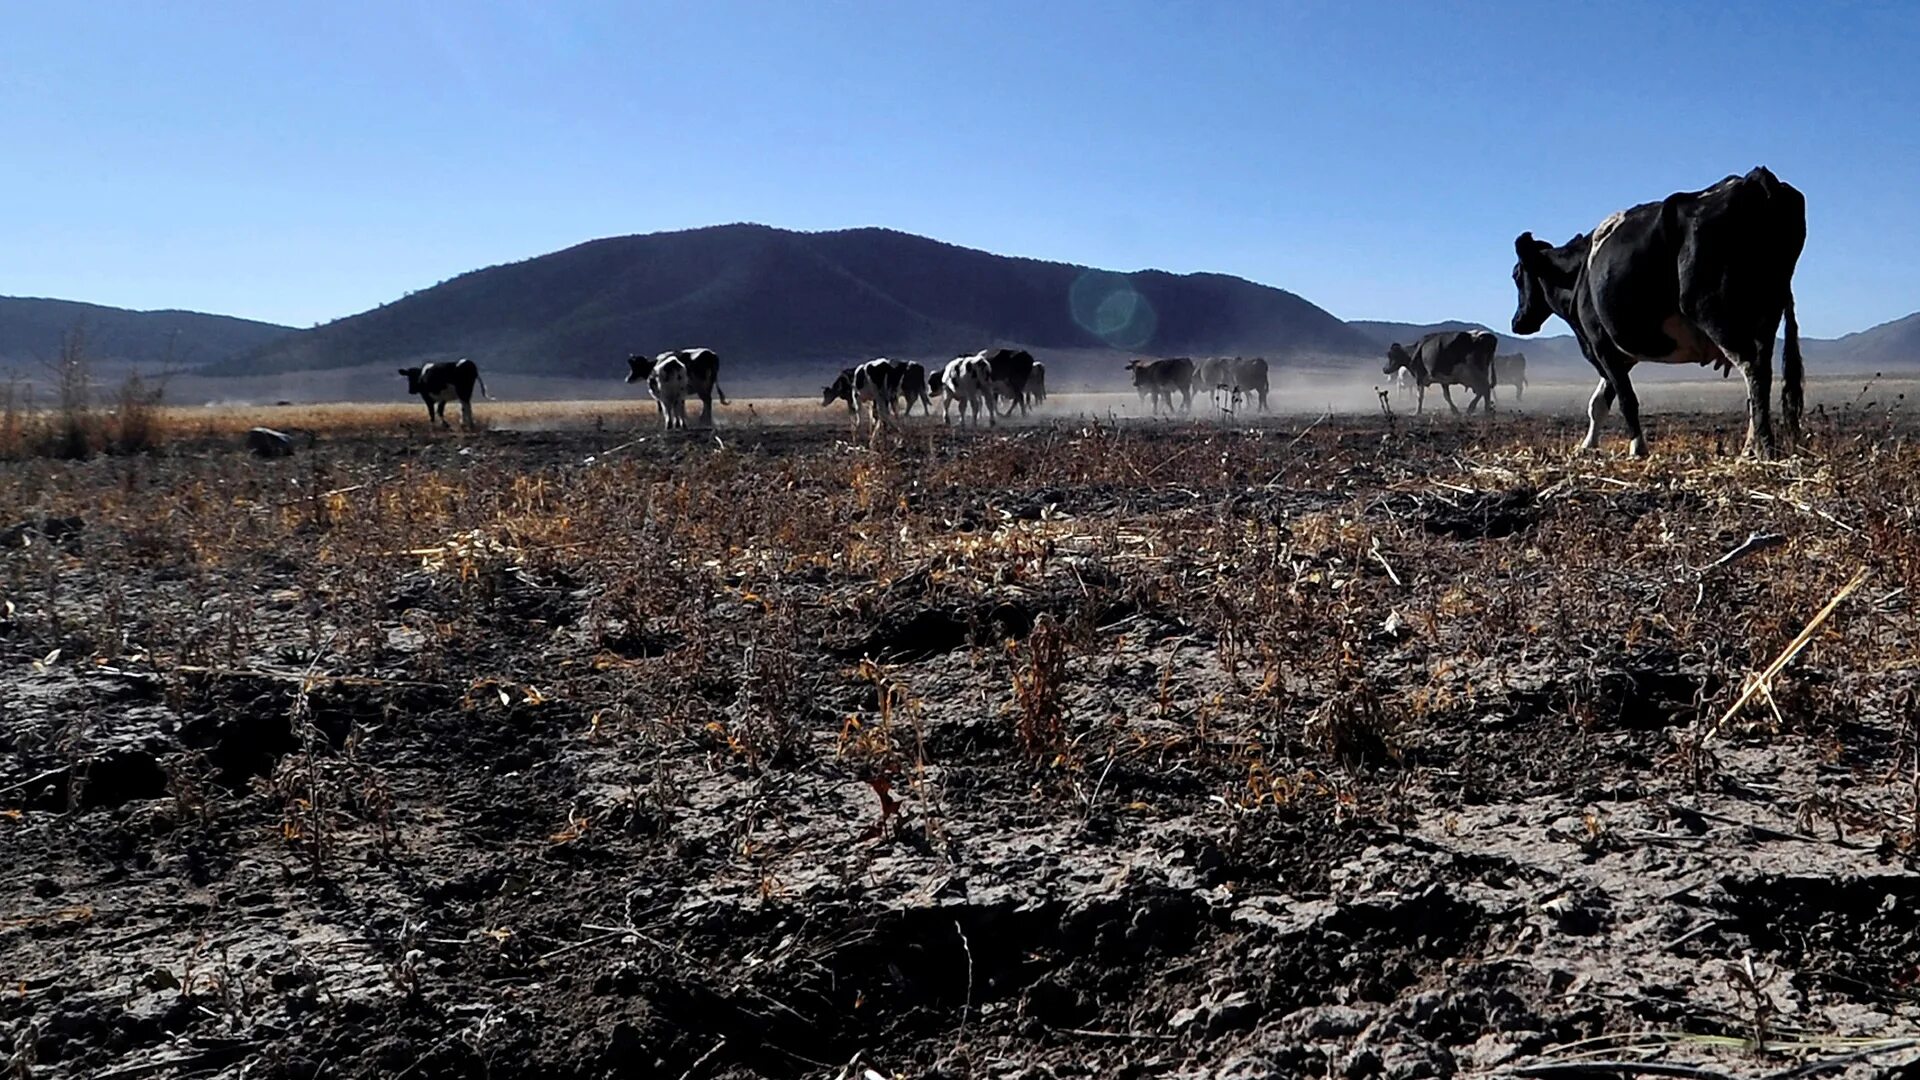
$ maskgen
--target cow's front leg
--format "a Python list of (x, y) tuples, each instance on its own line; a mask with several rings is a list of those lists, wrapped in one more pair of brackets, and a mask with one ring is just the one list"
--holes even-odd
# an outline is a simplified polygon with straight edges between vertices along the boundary
[(1460, 414), (1460, 409), (1451, 397), (1450, 389), (1450, 385), (1444, 382), (1440, 384), (1443, 396), (1452, 412), (1456, 415)]
[(474, 422), (470, 399), (463, 398), (461, 401), (463, 421), (463, 428), (471, 432), (474, 428)]

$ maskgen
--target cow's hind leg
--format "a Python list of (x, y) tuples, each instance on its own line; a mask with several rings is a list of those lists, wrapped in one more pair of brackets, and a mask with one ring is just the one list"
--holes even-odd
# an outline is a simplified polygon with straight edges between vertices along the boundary
[(1764, 460), (1773, 457), (1777, 450), (1771, 420), (1771, 392), (1772, 368), (1770, 356), (1747, 354), (1740, 357), (1739, 363), (1746, 377), (1748, 389), (1749, 421), (1747, 448), (1757, 458)]
[(1443, 382), (1440, 385), (1443, 396), (1452, 412), (1457, 415), (1460, 413), (1460, 409), (1451, 397), (1450, 388), (1450, 384)]
[(713, 427), (713, 419), (712, 414), (713, 404), (712, 400), (713, 392), (711, 388), (698, 393), (703, 406), (702, 415), (702, 427)]
[(460, 402), (462, 407), (463, 429), (470, 431), (474, 430), (474, 422), (470, 397), (462, 397)]
[(1649, 453), (1648, 444), (1642, 427), (1638, 410), (1637, 394), (1628, 378), (1623, 373), (1616, 388), (1616, 394), (1619, 410), (1630, 437), (1630, 454), (1637, 458), (1646, 458)]
[(1599, 448), (1599, 425), (1614, 401), (1615, 392), (1611, 381), (1603, 377), (1590, 398), (1588, 406), (1589, 426), (1586, 437), (1578, 449), (1590, 451)]

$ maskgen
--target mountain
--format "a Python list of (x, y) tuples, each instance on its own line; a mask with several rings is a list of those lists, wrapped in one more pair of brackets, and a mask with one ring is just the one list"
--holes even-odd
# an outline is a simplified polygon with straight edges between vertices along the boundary
[[(1529, 370), (1536, 370), (1541, 363), (1556, 369), (1563, 366), (1578, 366), (1583, 374), (1589, 369), (1579, 349), (1577, 341), (1569, 334), (1522, 338), (1495, 331), (1499, 343), (1497, 351), (1501, 354), (1522, 353), (1529, 357)], [(1391, 343), (1411, 344), (1425, 334), (1446, 331), (1493, 330), (1482, 324), (1452, 320), (1428, 324), (1419, 324), (1373, 320), (1349, 320), (1347, 324), (1376, 342), (1377, 351), (1382, 351)]]
[(813, 234), (739, 224), (597, 240), (521, 262), (473, 271), (406, 297), (213, 365), (206, 374), (270, 374), (378, 363), (396, 366), (471, 355), (486, 369), (575, 376), (618, 374), (628, 354), (691, 345), (714, 346), (731, 370), (752, 378), (792, 371), (791, 361), (836, 362), (881, 355), (937, 359), (993, 345), (1012, 344), (1079, 357), (1126, 352), (1162, 355), (1241, 353), (1300, 360), (1370, 355), (1374, 342), (1292, 292), (1220, 274), (1121, 273), (983, 252), (877, 227)]
[(0, 297), (0, 366), (17, 366), (56, 359), (68, 334), (80, 332), (87, 356), (93, 361), (174, 368), (222, 363), (255, 351), (297, 333), (288, 327), (219, 315), (174, 310), (136, 311), (71, 301), (36, 298)]
[(1920, 311), (1834, 340), (1809, 340), (1806, 347), (1809, 361), (1826, 366), (1841, 366), (1858, 370), (1886, 367), (1911, 367), (1920, 364)]

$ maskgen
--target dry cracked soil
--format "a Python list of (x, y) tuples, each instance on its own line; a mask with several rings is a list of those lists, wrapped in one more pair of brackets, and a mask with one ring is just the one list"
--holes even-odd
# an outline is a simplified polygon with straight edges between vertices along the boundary
[(951, 1078), (1614, 1075), (1649, 1065), (1696, 1076), (1909, 1076), (1920, 1015), (1920, 878), (1914, 871), (1920, 652), (1920, 454), (1904, 421), (1822, 417), (1803, 455), (1771, 464), (1736, 458), (1735, 417), (1658, 417), (1652, 461), (1570, 454), (1572, 421), (1504, 416), (1493, 422), (1281, 419), (1249, 427), (1075, 420), (984, 434), (916, 426), (871, 446), (803, 427), (633, 438), (587, 432), (340, 436), (271, 463), (191, 441), (140, 457), (0, 465), (0, 1051), (18, 1077), (947, 1077)]

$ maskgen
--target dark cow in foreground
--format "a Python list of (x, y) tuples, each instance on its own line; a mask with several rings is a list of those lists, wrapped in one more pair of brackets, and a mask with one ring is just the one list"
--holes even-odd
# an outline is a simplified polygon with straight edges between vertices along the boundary
[(730, 404), (718, 383), (719, 357), (711, 348), (690, 348), (667, 351), (651, 357), (640, 354), (629, 355), (629, 372), (625, 381), (631, 383), (649, 381), (656, 366), (671, 359), (678, 360), (684, 367), (686, 387), (683, 393), (698, 397), (703, 405), (702, 426), (712, 427), (713, 398), (717, 393), (722, 404)]
[(1402, 370), (1410, 371), (1418, 390), (1417, 414), (1424, 412), (1424, 397), (1428, 386), (1438, 384), (1450, 408), (1456, 413), (1461, 411), (1451, 397), (1450, 385), (1466, 386), (1473, 394), (1466, 411), (1470, 416), (1475, 407), (1484, 402), (1488, 413), (1493, 413), (1492, 390), (1496, 382), (1493, 361), (1497, 340), (1490, 332), (1475, 330), (1438, 332), (1425, 335), (1409, 350), (1397, 342), (1390, 345), (1382, 374), (1392, 376)]
[(455, 362), (433, 362), (417, 367), (399, 369), (399, 373), (408, 379), (408, 393), (419, 395), (426, 403), (431, 423), (436, 421), (443, 427), (451, 427), (445, 417), (445, 405), (457, 397), (462, 409), (463, 427), (471, 431), (474, 426), (471, 404), (473, 390), (477, 384), (483, 396), (489, 397), (476, 365), (471, 359), (463, 358)]
[(1790, 283), (1806, 237), (1805, 196), (1761, 166), (1742, 176), (1730, 176), (1703, 191), (1679, 193), (1614, 214), (1593, 230), (1557, 247), (1523, 233), (1515, 240), (1518, 305), (1511, 327), (1517, 335), (1537, 332), (1551, 314), (1565, 320), (1602, 379), (1589, 403), (1590, 427), (1582, 449), (1597, 448), (1599, 420), (1617, 398), (1635, 457), (1648, 453), (1629, 371), (1638, 361), (1739, 365), (1747, 381), (1749, 413), (1748, 446), (1759, 457), (1775, 452), (1769, 402), (1775, 336), (1784, 318), (1781, 409), (1790, 440), (1797, 442), (1803, 405), (1803, 369)]
[(1129, 362), (1127, 367), (1137, 392), (1144, 398), (1151, 398), (1150, 412), (1156, 415), (1163, 400), (1170, 415), (1173, 411), (1173, 395), (1177, 392), (1182, 395), (1182, 411), (1190, 411), (1194, 388), (1195, 363), (1191, 358), (1178, 357), (1154, 360), (1137, 359)]
[(1514, 387), (1515, 400), (1521, 400), (1523, 391), (1528, 382), (1526, 371), (1526, 359), (1523, 353), (1496, 355), (1493, 360), (1496, 384)]
[(1229, 407), (1236, 404), (1244, 395), (1251, 394), (1257, 397), (1259, 411), (1267, 411), (1267, 397), (1269, 390), (1269, 367), (1265, 358), (1217, 357), (1200, 361), (1195, 365), (1194, 388), (1195, 393), (1205, 389), (1217, 407), (1222, 393), (1228, 395)]

